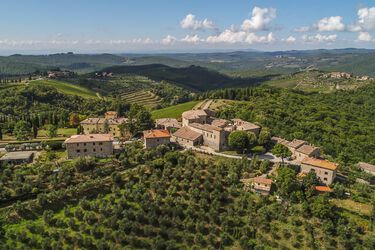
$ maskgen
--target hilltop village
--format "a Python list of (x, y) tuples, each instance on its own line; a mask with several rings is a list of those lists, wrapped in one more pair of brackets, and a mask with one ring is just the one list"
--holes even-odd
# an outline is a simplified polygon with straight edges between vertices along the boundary
[[(145, 149), (152, 149), (162, 145), (172, 145), (176, 148), (195, 151), (213, 155), (234, 157), (221, 152), (231, 149), (229, 141), (230, 134), (235, 131), (239, 131), (259, 137), (262, 127), (256, 124), (236, 118), (231, 120), (220, 119), (215, 117), (215, 112), (208, 109), (198, 109), (183, 112), (180, 121), (174, 118), (168, 118), (156, 119), (154, 129), (144, 131), (141, 139)], [(88, 118), (80, 122), (82, 129), (82, 134), (74, 135), (67, 139), (64, 143), (67, 151), (67, 157), (71, 159), (79, 157), (109, 157), (121, 148), (121, 144), (118, 140), (121, 136), (121, 132), (120, 125), (129, 122), (128, 118), (119, 117), (117, 113), (113, 111), (107, 111), (104, 117), (98, 117)], [(312, 145), (305, 141), (296, 139), (290, 141), (277, 137), (268, 138), (272, 144), (279, 144), (285, 147), (290, 153), (290, 157), (288, 157), (288, 163), (299, 167), (300, 174), (298, 175), (302, 178), (311, 171), (315, 172), (321, 183), (316, 189), (325, 192), (332, 192), (332, 189), (328, 187), (333, 183), (336, 177), (338, 165), (322, 158), (319, 148)], [(269, 195), (272, 185), (272, 180), (263, 176), (259, 176), (254, 178), (241, 180), (244, 184), (245, 189), (251, 187), (251, 189), (262, 194)], [(273, 156), (273, 164), (281, 164), (284, 160)], [(268, 155), (273, 155), (269, 151)], [(237, 156), (238, 159), (243, 156)]]

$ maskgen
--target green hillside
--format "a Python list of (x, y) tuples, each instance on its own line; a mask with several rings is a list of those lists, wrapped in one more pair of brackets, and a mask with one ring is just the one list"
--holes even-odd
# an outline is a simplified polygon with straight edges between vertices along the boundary
[(179, 104), (169, 107), (157, 110), (155, 110), (151, 112), (152, 116), (154, 119), (165, 118), (180, 118), (183, 112), (191, 109), (199, 103), (199, 101), (192, 101), (180, 104)]
[(141, 90), (143, 91), (139, 91), (128, 93), (121, 95), (121, 98), (125, 101), (129, 103), (135, 103), (146, 106), (147, 107), (154, 107), (162, 102), (162, 100), (156, 95), (149, 91), (147, 91)]
[(192, 66), (181, 68), (175, 68), (160, 64), (149, 64), (151, 65), (128, 66), (116, 66), (107, 68), (104, 70), (113, 72), (115, 74), (133, 74), (145, 76), (156, 81), (161, 81), (163, 80), (189, 90), (198, 92), (202, 91), (211, 90), (219, 88), (236, 87), (253, 86), (259, 84), (263, 81), (268, 80), (267, 76), (250, 78), (234, 78), (209, 69), (198, 66), (190, 65)]
[(32, 85), (37, 85), (54, 87), (55, 88), (60, 92), (65, 94), (72, 95), (80, 96), (84, 98), (98, 98), (97, 94), (93, 91), (89, 89), (82, 87), (69, 83), (61, 81), (53, 80), (36, 80), (29, 83)]

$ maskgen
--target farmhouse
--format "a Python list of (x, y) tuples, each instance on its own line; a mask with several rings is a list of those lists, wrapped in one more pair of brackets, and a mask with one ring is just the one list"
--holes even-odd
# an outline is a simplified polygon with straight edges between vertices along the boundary
[(241, 181), (244, 185), (244, 189), (247, 190), (251, 190), (259, 194), (264, 195), (269, 195), (271, 191), (272, 185), (272, 180), (267, 178), (261, 177), (254, 177), (256, 178), (245, 179), (241, 179)]
[(204, 110), (190, 110), (182, 113), (182, 124), (183, 126), (187, 126), (191, 123), (196, 123), (203, 124), (208, 123), (208, 119), (209, 117), (208, 112), (207, 112)]
[(165, 145), (170, 143), (170, 140), (171, 136), (168, 130), (148, 130), (143, 132), (144, 145), (146, 149), (149, 149), (154, 148), (160, 145), (165, 144)]
[(178, 119), (170, 118), (162, 118), (160, 119), (156, 119), (155, 122), (155, 127), (158, 129), (162, 129), (167, 130), (169, 131), (173, 129), (177, 129), (181, 128), (181, 124), (176, 120)]
[(357, 165), (357, 167), (364, 171), (365, 172), (369, 173), (370, 174), (375, 175), (375, 165), (369, 164), (370, 163), (359, 162)]
[(118, 113), (113, 111), (109, 111), (105, 113), (105, 117), (103, 118), (88, 118), (83, 121), (80, 123), (83, 128), (83, 133), (86, 134), (104, 133), (104, 134), (108, 133), (115, 137), (121, 137), (122, 135), (121, 130), (119, 126), (120, 125), (127, 122), (129, 120), (126, 118), (118, 117)]
[(34, 151), (19, 151), (17, 152), (9, 152), (0, 158), (0, 163), (21, 164), (24, 163), (29, 163), (33, 160), (35, 153)]
[(252, 132), (257, 135), (260, 133), (261, 127), (255, 124), (245, 121), (244, 121), (241, 119), (232, 119), (233, 123), (235, 127), (235, 130), (245, 131), (248, 132)]
[(84, 157), (88, 156), (97, 157), (105, 157), (109, 156), (113, 154), (113, 136), (110, 134), (89, 134), (85, 135), (74, 135), (69, 138), (65, 140), (64, 144), (65, 144), (67, 150), (68, 158), (71, 159), (77, 157)]
[(177, 143), (181, 145), (189, 147), (196, 146), (202, 144), (203, 140), (203, 135), (185, 126), (176, 131), (173, 135), (172, 140)]
[(312, 158), (308, 157), (304, 159), (303, 159), (301, 163), (301, 173), (306, 174), (310, 172), (310, 171), (314, 171), (319, 179), (320, 179), (320, 181), (327, 185), (331, 185), (336, 176), (337, 164), (331, 162), (327, 160)]
[(300, 162), (304, 159), (308, 157), (314, 158), (318, 158), (320, 155), (320, 149), (317, 147), (310, 145), (305, 144), (295, 150), (294, 157), (296, 161)]
[(307, 142), (302, 140), (296, 139), (294, 139), (294, 140), (287, 144), (287, 146), (292, 153), (294, 155), (297, 149), (302, 146), (306, 144), (307, 144)]
[(227, 148), (227, 142), (229, 134), (230, 133), (226, 131), (222, 128), (207, 124), (192, 123), (188, 125), (190, 129), (203, 135), (203, 145), (211, 148), (215, 150), (219, 151), (223, 150)]

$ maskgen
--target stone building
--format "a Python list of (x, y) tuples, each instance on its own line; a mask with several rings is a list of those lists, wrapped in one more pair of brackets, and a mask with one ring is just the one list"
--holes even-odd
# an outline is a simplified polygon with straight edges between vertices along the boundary
[(144, 144), (145, 148), (148, 149), (154, 148), (158, 146), (163, 144), (166, 145), (170, 143), (170, 140), (171, 136), (168, 130), (148, 130), (143, 132), (143, 136)]
[(222, 128), (214, 126), (209, 124), (192, 123), (188, 125), (190, 129), (199, 133), (202, 134), (203, 138), (203, 145), (211, 148), (217, 151), (219, 151), (224, 150), (228, 148), (227, 144), (229, 133), (230, 132), (226, 131)]
[(117, 112), (113, 111), (109, 111), (105, 113), (105, 117), (103, 118), (88, 118), (84, 120), (80, 123), (83, 128), (83, 133), (86, 134), (92, 134), (99, 133), (110, 134), (115, 137), (122, 137), (122, 133), (120, 127), (120, 125), (127, 122), (128, 120), (127, 118), (119, 117), (118, 116)]
[(191, 147), (201, 145), (203, 142), (203, 136), (202, 134), (195, 131), (186, 126), (181, 128), (174, 133), (172, 137), (172, 141), (177, 143), (183, 146)]
[(112, 134), (86, 134), (88, 135), (82, 134), (84, 135), (74, 135), (67, 139), (66, 139), (64, 143), (67, 151), (67, 155), (69, 159), (80, 157), (84, 157), (88, 156), (95, 157), (107, 157), (113, 155), (113, 142), (114, 140)]
[(327, 185), (331, 185), (333, 182), (336, 176), (337, 168), (337, 164), (334, 163), (327, 160), (312, 158), (308, 157), (301, 161), (301, 173), (306, 174), (310, 172), (310, 171), (314, 171), (319, 179), (320, 179), (320, 181)]
[(177, 129), (181, 128), (181, 124), (176, 120), (178, 119), (172, 118), (163, 118), (159, 119), (156, 119), (155, 122), (155, 127), (158, 129), (162, 129), (170, 131), (173, 129)]
[(207, 112), (204, 110), (190, 110), (182, 113), (182, 124), (183, 126), (187, 126), (191, 123), (195, 123), (204, 124), (208, 123), (209, 116)]

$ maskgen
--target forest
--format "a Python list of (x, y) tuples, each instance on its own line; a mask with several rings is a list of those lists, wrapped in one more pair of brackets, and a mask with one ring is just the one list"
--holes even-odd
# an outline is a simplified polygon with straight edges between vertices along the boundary
[(201, 95), (202, 99), (208, 98), (213, 99), (218, 98), (228, 99), (237, 101), (221, 108), (219, 116), (226, 119), (238, 117), (252, 122), (256, 122), (271, 129), (272, 134), (290, 140), (296, 138), (305, 140), (322, 148), (326, 155), (344, 164), (356, 163), (362, 161), (375, 163), (375, 83), (364, 87), (353, 90), (339, 91), (325, 94), (319, 93), (312, 93), (267, 87), (235, 89), (226, 89), (207, 92)]

